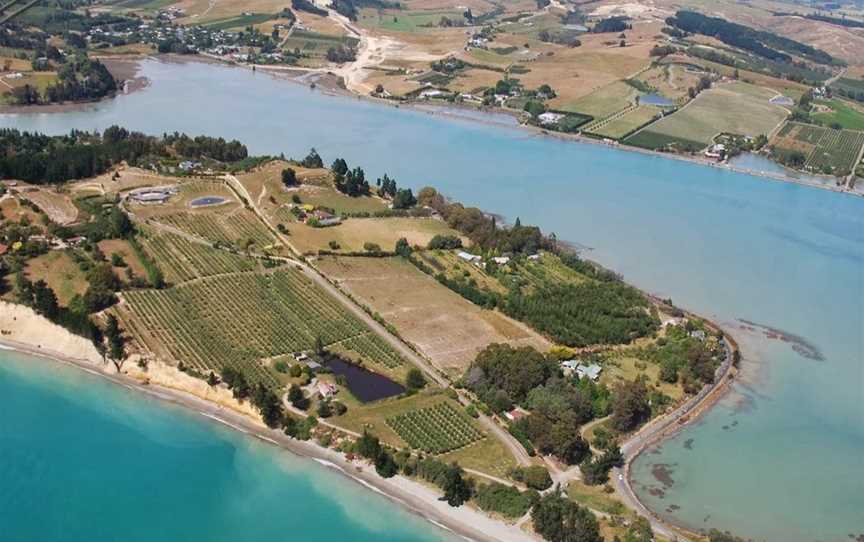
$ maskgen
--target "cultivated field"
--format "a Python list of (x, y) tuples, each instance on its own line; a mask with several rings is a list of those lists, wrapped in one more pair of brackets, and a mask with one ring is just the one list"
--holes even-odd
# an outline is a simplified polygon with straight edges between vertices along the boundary
[(724, 132), (750, 136), (770, 133), (787, 116), (787, 110), (769, 102), (774, 92), (744, 83), (731, 83), (714, 87), (699, 94), (694, 100), (674, 114), (661, 119), (627, 139), (628, 144), (650, 148), (660, 148), (672, 144), (687, 145), (695, 150), (707, 146), (717, 134)]
[(34, 203), (55, 222), (62, 225), (67, 225), (75, 221), (78, 216), (78, 209), (67, 194), (58, 192), (54, 189), (47, 187), (41, 187), (31, 186), (26, 188), (22, 187), (19, 189), (24, 192), (23, 196), (27, 199)]
[(146, 250), (158, 263), (165, 276), (165, 280), (170, 284), (177, 284), (198, 278), (216, 275), (256, 270), (260, 267), (255, 260), (221, 250), (215, 250), (200, 243), (193, 242), (181, 236), (168, 233), (158, 233), (154, 230), (148, 230), (142, 239), (142, 243)]
[(276, 386), (276, 376), (262, 363), (264, 359), (313, 348), (318, 338), (326, 345), (352, 350), (366, 361), (391, 371), (403, 364), (402, 358), (342, 305), (295, 268), (283, 268), (267, 273), (242, 273), (219, 275), (195, 280), (162, 290), (134, 290), (124, 293), (119, 312), (134, 336), (150, 349), (203, 372), (229, 366), (240, 368), (254, 381)]
[[(481, 438), (452, 451), (438, 455), (438, 459), (448, 462), (456, 461), (465, 468), (475, 469), (505, 478), (507, 473), (515, 464), (512, 454), (496, 439), (485, 436), (476, 422), (465, 416), (460, 405), (439, 388), (430, 388), (406, 397), (391, 398), (367, 404), (356, 404), (349, 399), (349, 407), (347, 413), (331, 420), (337, 425), (358, 432), (368, 430), (393, 447), (400, 449), (410, 445), (390, 425), (389, 420), (417, 415), (412, 413), (430, 410), (443, 403), (454, 418), (453, 423), (458, 423), (470, 434), (480, 433)], [(439, 438), (450, 440), (454, 438), (447, 431)]]
[[(152, 221), (175, 228), (187, 234), (212, 242), (217, 242), (244, 248), (250, 243), (260, 250), (276, 244), (276, 238), (265, 224), (250, 210), (244, 207), (236, 198), (232, 191), (222, 181), (193, 181), (180, 184), (180, 193), (164, 204), (142, 204), (130, 203), (130, 208), (137, 217), (145, 221)], [(224, 203), (199, 207), (190, 207), (190, 202), (198, 198), (212, 196), (224, 199)]]
[(620, 114), (612, 117), (591, 128), (590, 132), (597, 135), (617, 140), (626, 136), (645, 125), (649, 123), (661, 114), (660, 108), (648, 105), (639, 105), (641, 106), (629, 108)]
[(635, 88), (622, 81), (617, 81), (598, 90), (568, 105), (564, 110), (590, 115), (597, 119), (604, 119), (618, 112), (628, 108), (634, 102), (639, 93)]
[(864, 132), (848, 130), (837, 130), (823, 127), (792, 122), (787, 122), (771, 142), (772, 147), (784, 151), (800, 151), (806, 158), (805, 169), (819, 173), (839, 175), (848, 175), (855, 167), (857, 158), (864, 143)]
[(454, 406), (450, 402), (442, 401), (431, 406), (405, 412), (386, 419), (386, 423), (396, 432), (403, 441), (413, 448), (436, 455), (452, 451), (466, 446), (484, 438), (483, 434), (459, 406)]
[(318, 260), (317, 265), (328, 277), (337, 282), (363, 304), (367, 305), (395, 327), (401, 336), (414, 345), (438, 367), (453, 377), (459, 377), (478, 352), (491, 343), (509, 343), (515, 345), (531, 345), (542, 351), (548, 350), (550, 343), (526, 326), (494, 311), (484, 310), (461, 297), (400, 258), (326, 257)]

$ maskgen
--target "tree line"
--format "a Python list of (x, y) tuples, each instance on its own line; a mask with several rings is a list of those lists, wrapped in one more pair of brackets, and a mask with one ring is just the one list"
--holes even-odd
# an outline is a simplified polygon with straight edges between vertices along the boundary
[(40, 184), (60, 183), (69, 180), (95, 176), (106, 172), (114, 165), (124, 161), (131, 164), (147, 165), (147, 158), (178, 158), (210, 159), (222, 162), (236, 162), (249, 156), (246, 147), (239, 142), (204, 136), (191, 137), (180, 133), (167, 134), (162, 137), (149, 136), (112, 125), (101, 134), (74, 130), (67, 135), (51, 136), (33, 132), (23, 132), (16, 129), (0, 129), (0, 176)]

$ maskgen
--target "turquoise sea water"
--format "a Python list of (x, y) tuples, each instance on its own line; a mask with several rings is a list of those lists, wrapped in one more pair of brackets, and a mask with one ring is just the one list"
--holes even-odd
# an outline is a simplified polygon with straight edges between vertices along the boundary
[[(500, 126), (451, 119), (349, 99), (331, 97), (257, 73), (211, 65), (176, 65), (147, 61), (143, 72), (154, 80), (152, 88), (83, 111), (51, 115), (0, 116), (0, 125), (57, 133), (75, 129), (100, 129), (114, 123), (152, 133), (177, 130), (240, 138), (255, 152), (300, 157), (314, 144), (327, 162), (339, 156), (364, 167), (372, 178), (387, 172), (401, 183), (416, 187), (430, 183), (453, 197), (514, 219), (518, 216), (585, 248), (588, 256), (624, 274), (630, 282), (724, 323), (741, 342), (745, 352), (744, 377), (727, 399), (704, 419), (655, 452), (643, 456), (634, 464), (638, 492), (656, 512), (696, 528), (720, 527), (759, 539), (840, 541), (864, 531), (864, 260), (864, 199), (771, 181), (719, 169), (594, 145), (559, 141)], [(743, 329), (740, 318), (783, 332)], [(819, 350), (818, 360), (799, 355), (802, 346)], [(664, 488), (656, 473), (666, 472), (673, 485)]]
[(0, 540), (7, 542), (64, 541), (156, 541), (351, 540), (377, 542), (454, 540), (424, 521), (394, 506), (386, 499), (309, 460), (293, 456), (181, 408), (166, 405), (68, 366), (0, 350)]

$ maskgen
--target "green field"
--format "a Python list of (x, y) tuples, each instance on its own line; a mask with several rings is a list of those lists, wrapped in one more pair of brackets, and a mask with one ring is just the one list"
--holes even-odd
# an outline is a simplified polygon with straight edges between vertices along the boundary
[(483, 438), (483, 433), (478, 429), (467, 415), (446, 402), (441, 402), (432, 406), (403, 413), (386, 419), (386, 423), (411, 447), (428, 453), (437, 454), (446, 453), (466, 446)]
[(653, 149), (674, 145), (680, 150), (698, 150), (710, 144), (714, 137), (720, 133), (729, 133), (748, 136), (770, 133), (788, 114), (784, 108), (772, 104), (768, 101), (775, 93), (769, 90), (738, 82), (715, 87), (702, 92), (691, 102), (676, 112), (659, 120), (640, 132), (626, 139), (627, 144)]
[(322, 56), (326, 55), (328, 49), (334, 47), (341, 45), (351, 47), (356, 47), (360, 40), (355, 38), (344, 36), (335, 36), (304, 30), (295, 30), (285, 42), (284, 49), (289, 50), (299, 49), (303, 53), (316, 56)]
[(188, 212), (180, 212), (159, 216), (156, 220), (208, 241), (218, 242), (242, 247), (247, 240), (252, 240), (255, 245), (260, 248), (269, 246), (275, 243), (275, 238), (269, 230), (251, 211), (240, 209), (226, 215), (221, 215), (217, 213), (195, 214)]
[(564, 110), (590, 115), (596, 119), (603, 119), (625, 109), (634, 102), (639, 93), (635, 88), (622, 81), (617, 81), (602, 88), (563, 107)]
[(236, 28), (242, 28), (259, 24), (278, 18), (277, 14), (257, 13), (250, 13), (252, 14), (208, 21), (202, 25), (212, 30), (226, 30)]
[(772, 146), (782, 152), (801, 152), (806, 158), (804, 169), (818, 173), (845, 176), (852, 172), (856, 165), (856, 160), (864, 143), (864, 132), (848, 130), (837, 130), (820, 126), (810, 125), (792, 122), (787, 122), (772, 141)]
[(830, 100), (821, 100), (814, 102), (818, 105), (826, 106), (831, 108), (833, 112), (827, 113), (812, 113), (811, 117), (825, 125), (831, 126), (837, 124), (844, 129), (864, 131), (864, 111), (860, 107), (839, 99), (834, 99)]
[(660, 109), (656, 107), (648, 105), (641, 105), (590, 130), (591, 133), (616, 140), (624, 137), (655, 119), (660, 113)]
[(158, 262), (159, 268), (163, 271), (166, 281), (170, 284), (176, 284), (197, 278), (221, 274), (255, 270), (258, 266), (255, 260), (220, 250), (216, 250), (198, 243), (192, 242), (178, 235), (148, 233), (141, 241), (151, 258)]
[(857, 101), (864, 101), (864, 80), (841, 77), (838, 80), (831, 84), (831, 89), (848, 97)]
[(363, 9), (360, 14), (359, 23), (363, 26), (391, 31), (408, 32), (415, 32), (427, 30), (437, 26), (442, 17), (459, 20), (463, 18), (461, 11), (451, 10), (442, 10), (428, 11), (424, 10), (412, 11), (405, 11), (395, 10), (381, 11), (370, 9)]
[(124, 294), (125, 303), (121, 314), (135, 337), (156, 352), (167, 351), (174, 359), (203, 372), (229, 366), (243, 370), (252, 381), (274, 386), (278, 382), (272, 371), (261, 363), (262, 359), (313, 349), (319, 336), (325, 345), (354, 352), (365, 361), (391, 368), (403, 364), (402, 358), (335, 299), (316, 285), (298, 269), (279, 269), (268, 274), (242, 273), (209, 277), (161, 290), (131, 290)]

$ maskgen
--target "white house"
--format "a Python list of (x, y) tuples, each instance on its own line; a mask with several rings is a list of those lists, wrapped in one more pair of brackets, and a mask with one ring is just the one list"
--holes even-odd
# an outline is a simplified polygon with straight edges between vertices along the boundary
[(468, 253), (464, 251), (459, 251), (457, 254), (458, 257), (466, 261), (471, 262), (478, 262), (482, 260), (481, 256)]
[(500, 256), (498, 257), (494, 257), (493, 256), (492, 261), (499, 265), (505, 265), (510, 262), (510, 257), (504, 256)]
[(563, 114), (548, 112), (544, 112), (538, 116), (539, 122), (543, 125), (549, 125), (558, 123), (561, 119), (565, 118)]
[(586, 377), (595, 382), (599, 379), (600, 374), (602, 371), (602, 367), (596, 364), (584, 365), (580, 365), (576, 369), (577, 374), (580, 379)]

